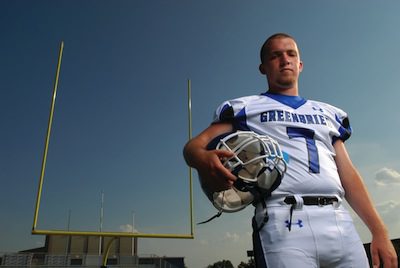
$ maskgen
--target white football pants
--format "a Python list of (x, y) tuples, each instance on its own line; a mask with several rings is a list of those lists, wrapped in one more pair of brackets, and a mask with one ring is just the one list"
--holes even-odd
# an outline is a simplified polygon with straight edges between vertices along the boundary
[[(269, 221), (258, 231), (256, 223), (253, 218), (253, 228), (255, 228), (253, 235), (254, 252), (258, 268), (365, 268), (369, 267), (368, 259), (365, 252), (363, 245), (355, 228), (351, 217), (346, 209), (341, 204), (320, 206), (310, 206), (303, 205), (293, 209), (291, 231), (289, 231), (290, 211), (291, 205), (281, 203), (276, 205), (268, 206)], [(263, 218), (262, 206), (256, 207), (256, 219)]]

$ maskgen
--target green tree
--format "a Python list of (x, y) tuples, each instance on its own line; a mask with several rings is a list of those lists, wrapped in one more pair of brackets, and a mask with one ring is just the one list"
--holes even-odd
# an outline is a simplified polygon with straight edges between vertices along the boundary
[(227, 260), (221, 260), (223, 261), (219, 261), (211, 265), (208, 265), (207, 268), (234, 268), (233, 263), (232, 265), (231, 261)]
[(238, 266), (238, 268), (255, 268), (255, 266), (254, 259), (251, 259), (247, 262), (249, 263), (241, 262)]

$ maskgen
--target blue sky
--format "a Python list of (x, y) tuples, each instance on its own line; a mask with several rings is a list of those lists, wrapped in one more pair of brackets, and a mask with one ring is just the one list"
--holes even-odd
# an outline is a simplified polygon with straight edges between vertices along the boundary
[[(143, 1), (4, 1), (0, 2), (0, 31), (2, 35), (0, 46), (0, 116), (2, 124), (0, 135), (0, 177), (2, 184), (0, 199), (0, 252), (15, 251), (43, 245), (43, 237), (30, 235), (52, 89), (60, 41), (65, 42), (57, 100), (38, 227), (43, 228), (64, 229), (67, 225), (68, 210), (71, 210), (71, 229), (95, 230), (99, 229), (100, 193), (105, 192), (104, 230), (118, 231), (132, 227), (132, 211), (135, 215), (135, 229), (141, 232), (189, 233), (187, 171), (181, 152), (187, 138), (186, 86), (188, 77), (192, 80), (193, 133), (197, 134), (210, 123), (214, 109), (225, 99), (260, 93), (266, 90), (266, 80), (258, 73), (259, 49), (265, 38), (276, 32), (287, 32), (297, 39), (304, 67), (300, 80), (300, 92), (303, 97), (332, 103), (348, 112), (354, 132), (347, 146), (353, 161), (363, 176), (378, 210), (388, 226), (392, 238), (400, 237), (399, 209), (400, 171), (398, 132), (400, 124), (398, 108), (399, 91), (400, 26), (399, 1), (345, 0), (331, 1), (310, 0), (304, 1)], [(196, 227), (194, 240), (139, 239), (139, 254), (185, 256), (188, 267), (204, 267), (218, 260), (229, 259), (235, 264), (247, 260), (246, 251), (251, 248), (250, 221), (252, 210), (248, 210), (224, 216), (206, 225)], [(202, 194), (195, 175), (194, 192), (195, 221), (202, 221), (216, 211)], [(356, 216), (355, 221), (365, 243), (371, 238)]]

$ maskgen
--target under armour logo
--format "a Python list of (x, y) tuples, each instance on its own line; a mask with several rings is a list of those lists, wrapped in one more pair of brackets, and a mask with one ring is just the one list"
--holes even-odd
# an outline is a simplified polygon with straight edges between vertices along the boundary
[(292, 225), (296, 225), (300, 228), (304, 227), (303, 222), (301, 219), (298, 219), (297, 222), (292, 222), (291, 224), (289, 220), (287, 220), (285, 221), (286, 227), (290, 229), (290, 228)]
[(318, 107), (319, 108), (315, 107), (312, 107), (312, 109), (316, 111), (321, 111), (319, 112), (323, 113), (323, 109)]

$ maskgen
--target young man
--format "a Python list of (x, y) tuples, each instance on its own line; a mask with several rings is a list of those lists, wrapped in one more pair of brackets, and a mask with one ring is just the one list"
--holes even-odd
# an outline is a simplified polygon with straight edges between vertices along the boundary
[(207, 150), (208, 143), (218, 135), (237, 130), (249, 130), (274, 138), (288, 156), (286, 173), (279, 187), (265, 200), (268, 208), (269, 220), (264, 225), (260, 222), (262, 217), (262, 207), (257, 203), (253, 223), (253, 241), (257, 267), (308, 267), (357, 267), (368, 267), (368, 261), (361, 241), (355, 229), (349, 212), (341, 205), (344, 197), (369, 229), (372, 235), (371, 250), (374, 268), (383, 263), (385, 268), (397, 268), (397, 257), (384, 224), (374, 207), (359, 173), (353, 165), (343, 142), (351, 136), (351, 129), (345, 112), (331, 105), (301, 98), (298, 91), (298, 79), (303, 67), (296, 41), (287, 34), (279, 33), (268, 38), (261, 50), (260, 72), (266, 76), (269, 87), (268, 92), (255, 96), (248, 96), (224, 102), (216, 111), (214, 122), (206, 129), (187, 143), (184, 149), (184, 157), (188, 164), (197, 169), (201, 184), (206, 192), (211, 193), (229, 189), (237, 178), (221, 164), (221, 160), (233, 156), (230, 152), (222, 150)]

